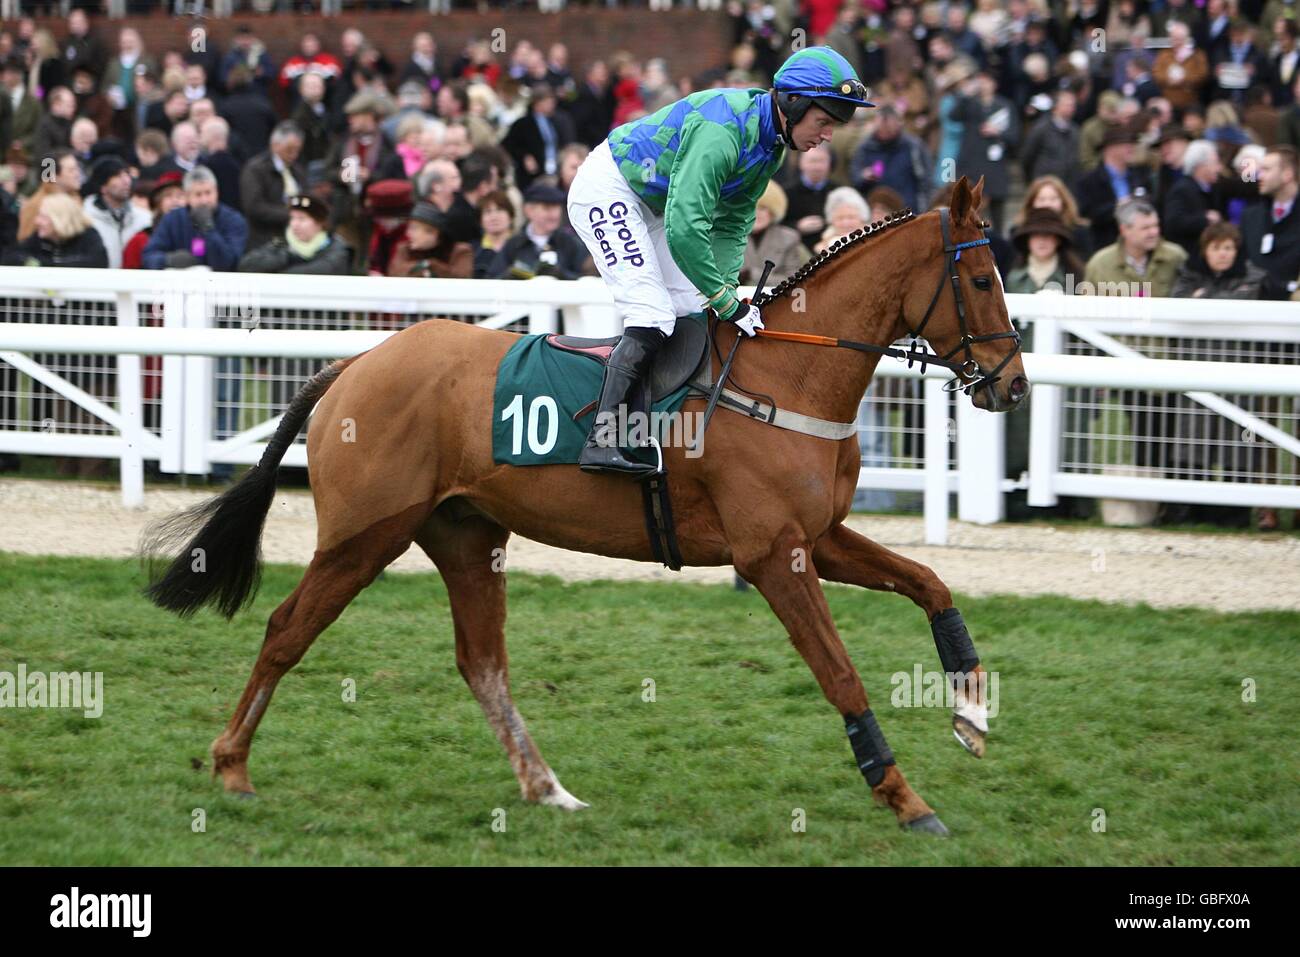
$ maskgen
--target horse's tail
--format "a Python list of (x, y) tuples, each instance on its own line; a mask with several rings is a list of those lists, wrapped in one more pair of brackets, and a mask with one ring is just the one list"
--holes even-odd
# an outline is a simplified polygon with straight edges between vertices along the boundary
[[(260, 582), (262, 567), (260, 541), (266, 517), (274, 497), (278, 465), (318, 401), (355, 357), (335, 362), (318, 372), (292, 399), (258, 463), (235, 484), (221, 494), (175, 514), (148, 528), (142, 537), (141, 552), (149, 567), (150, 583), (143, 593), (156, 605), (186, 617), (210, 603), (228, 619), (252, 600)], [(177, 556), (160, 572), (157, 563), (172, 553)]]

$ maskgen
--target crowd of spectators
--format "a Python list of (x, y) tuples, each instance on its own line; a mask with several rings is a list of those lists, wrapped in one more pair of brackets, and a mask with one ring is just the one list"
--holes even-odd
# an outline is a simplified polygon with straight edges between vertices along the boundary
[(1007, 290), (1300, 301), (1300, 211), (1296, 204), (1300, 139), (1300, 25), (1293, 0), (979, 0), (973, 3), (884, 0), (729, 0), (733, 46), (707, 68), (606, 49), (572, 67), (564, 42), (542, 47), (518, 36), (499, 54), (485, 36), (445, 50), (431, 31), (417, 32), (406, 49), (380, 49), (355, 28), (343, 31), (335, 48), (308, 31), (285, 62), (274, 62), (256, 28), (240, 25), (227, 47), (146, 49), (137, 29), (72, 9), (59, 36), (27, 19), (9, 22), (0, 43), (0, 264), (492, 278), (595, 275), (594, 262), (566, 222), (566, 192), (580, 163), (613, 127), (707, 87), (765, 87), (796, 41), (829, 44), (855, 64), (875, 103), (816, 151), (788, 154), (786, 168), (759, 204), (741, 280), (753, 280), (765, 258), (777, 262), (776, 283), (838, 237), (906, 206), (921, 212), (937, 203), (960, 175), (984, 179), (984, 209)]
[[(876, 102), (818, 151), (796, 154), (760, 204), (743, 279), (771, 257), (777, 282), (840, 235), (906, 206), (922, 212), (960, 175), (985, 179), (985, 207), (1009, 289), (1034, 292), (1052, 282), (1075, 292), (1288, 298), (1300, 279), (1300, 212), (1294, 209), (1300, 124), (1300, 31), (1293, 4), (1278, 0), (1152, 0), (1037, 2), (733, 2), (734, 45), (724, 61), (694, 74), (615, 50), (572, 68), (565, 43), (540, 48), (522, 37), (500, 55), (486, 39), (443, 51), (431, 32), (418, 32), (406, 50), (381, 50), (349, 28), (333, 50), (308, 31), (292, 56), (276, 64), (254, 27), (239, 26), (227, 48), (147, 50), (137, 29), (72, 9), (61, 37), (24, 18), (0, 34), (0, 261), (10, 264), (166, 268), (502, 278), (595, 274), (592, 260), (566, 223), (565, 191), (586, 154), (615, 126), (709, 86), (766, 86), (799, 31), (842, 52), (858, 69)], [(1228, 266), (1204, 256), (1206, 244), (1232, 239), (1237, 255)], [(41, 214), (57, 195), (76, 199), (82, 215), (69, 215), (62, 203)]]

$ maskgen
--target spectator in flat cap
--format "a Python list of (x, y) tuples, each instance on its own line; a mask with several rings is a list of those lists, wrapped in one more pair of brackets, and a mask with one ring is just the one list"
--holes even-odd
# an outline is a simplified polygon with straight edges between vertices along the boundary
[(585, 274), (594, 274), (595, 270), (586, 247), (576, 235), (562, 230), (560, 226), (565, 197), (560, 188), (537, 182), (524, 192), (525, 227), (509, 239), (497, 254), (490, 269), (490, 278), (532, 278), (536, 276), (552, 276), (563, 279), (572, 279)]
[(371, 91), (362, 90), (352, 96), (345, 108), (349, 135), (337, 141), (324, 162), (332, 188), (331, 202), (340, 234), (356, 249), (369, 249), (371, 224), (360, 203), (369, 183), (392, 179), (405, 179), (402, 161), (383, 139), (378, 127), (379, 119), (388, 112), (390, 105)]
[(448, 229), (450, 222), (446, 214), (430, 203), (417, 202), (406, 225), (406, 239), (398, 243), (388, 268), (388, 275), (398, 277), (471, 278), (473, 270), (473, 249), (469, 243), (457, 241), (449, 235)]
[(149, 213), (136, 207), (131, 201), (132, 187), (132, 176), (127, 164), (120, 157), (109, 154), (96, 160), (81, 191), (85, 198), (83, 208), (92, 225), (102, 239), (110, 268), (122, 268), (124, 247), (138, 233), (148, 228), (152, 221)]
[(1092, 248), (1098, 250), (1114, 243), (1119, 233), (1115, 215), (1116, 204), (1128, 198), (1151, 199), (1151, 184), (1148, 169), (1132, 165), (1136, 136), (1130, 127), (1124, 124), (1114, 124), (1104, 132), (1101, 145), (1101, 163), (1080, 179), (1076, 196), (1081, 214), (1090, 221)]
[(352, 272), (353, 251), (348, 244), (328, 230), (330, 210), (324, 201), (305, 194), (293, 196), (286, 201), (287, 224), (282, 233), (244, 255), (237, 268), (242, 272), (330, 275), (348, 275)]

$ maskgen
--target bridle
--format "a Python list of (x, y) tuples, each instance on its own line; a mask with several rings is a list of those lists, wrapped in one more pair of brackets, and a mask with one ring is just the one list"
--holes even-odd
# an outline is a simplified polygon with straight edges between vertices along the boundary
[[(946, 206), (939, 209), (945, 268), (920, 325), (915, 330), (903, 320), (911, 338), (908, 349), (881, 346), (849, 340), (803, 333), (758, 330), (758, 336), (786, 341), (845, 348), (880, 354), (907, 361), (908, 369), (918, 362), (923, 375), (928, 364), (952, 370), (958, 376), (943, 384), (944, 391), (953, 392), (960, 390), (970, 395), (976, 390), (991, 387), (1000, 379), (1000, 373), (1021, 350), (1020, 334), (1013, 329), (977, 336), (970, 335), (966, 317), (965, 303), (956, 266), (964, 249), (991, 244), (988, 237), (956, 244), (951, 242), (950, 211)], [(960, 337), (956, 346), (941, 356), (936, 352), (927, 351), (926, 343), (918, 344), (944, 289), (945, 281), (951, 283), (956, 305)], [(972, 352), (972, 345), (1005, 338), (1014, 339), (1014, 346), (991, 372), (984, 374)], [(953, 356), (965, 351), (964, 361), (953, 361)], [(771, 296), (761, 296), (760, 306), (771, 300)]]

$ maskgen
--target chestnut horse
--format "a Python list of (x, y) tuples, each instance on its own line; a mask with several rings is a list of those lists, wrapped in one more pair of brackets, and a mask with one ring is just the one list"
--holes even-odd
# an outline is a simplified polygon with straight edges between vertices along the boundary
[[(575, 464), (519, 467), (493, 464), (491, 420), (498, 364), (519, 336), (447, 320), (429, 320), (406, 328), (369, 352), (323, 368), (293, 399), (258, 465), (223, 494), (168, 519), (145, 539), (146, 555), (177, 555), (145, 592), (155, 603), (185, 616), (209, 604), (229, 617), (251, 600), (260, 578), (260, 534), (274, 494), (277, 465), (314, 408), (306, 444), (318, 527), (317, 549), (298, 586), (270, 617), (258, 660), (229, 724), (212, 745), (213, 769), (229, 792), (253, 794), (247, 767), (252, 739), (277, 683), (362, 589), (415, 542), (435, 564), (449, 592), (458, 668), (508, 755), (525, 800), (576, 810), (587, 806), (566, 792), (532, 740), (511, 698), (505, 638), (506, 580), (499, 561), (511, 532), (561, 548), (642, 561), (653, 560), (638, 483), (621, 476), (584, 474)], [(987, 725), (979, 663), (948, 589), (931, 570), (845, 527), (861, 464), (858, 437), (831, 439), (780, 428), (731, 410), (713, 417), (703, 455), (688, 456), (680, 446), (663, 449), (672, 484), (680, 555), (687, 566), (733, 566), (768, 602), (834, 708), (844, 717), (855, 757), (874, 795), (910, 831), (948, 833), (928, 804), (910, 787), (887, 745), (829, 611), (819, 578), (904, 594), (924, 611), (957, 694), (953, 728), (967, 749), (981, 756)], [(947, 210), (902, 215), (851, 234), (775, 289), (763, 308), (767, 330), (842, 338), (849, 348), (828, 348), (761, 335), (738, 351), (730, 384), (768, 394), (778, 407), (836, 423), (852, 423), (883, 348), (908, 333), (920, 333), (941, 354), (965, 353), (959, 380), (977, 406), (997, 411), (1014, 408), (1029, 389), (978, 210), (983, 182), (972, 188), (963, 176)], [(728, 346), (737, 332), (723, 324), (716, 334)], [(195, 549), (202, 549), (207, 570), (195, 571)]]

